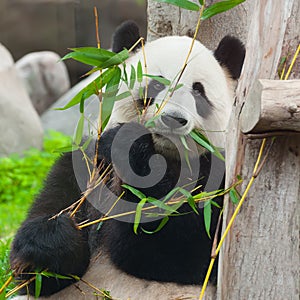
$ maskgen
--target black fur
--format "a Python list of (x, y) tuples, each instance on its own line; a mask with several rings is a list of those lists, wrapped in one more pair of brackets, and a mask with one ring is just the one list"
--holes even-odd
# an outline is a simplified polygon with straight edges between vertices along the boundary
[[(94, 210), (87, 201), (76, 216), (76, 220), (71, 219), (67, 214), (52, 220), (48, 219), (79, 198), (81, 193), (74, 174), (71, 156), (70, 152), (58, 160), (48, 178), (44, 189), (36, 200), (27, 218), (19, 230), (12, 245), (11, 256), (11, 265), (17, 274), (24, 272), (32, 272), (38, 269), (51, 271), (63, 275), (71, 274), (81, 276), (85, 273), (90, 259), (90, 252), (96, 251), (97, 246), (107, 248), (115, 265), (122, 270), (138, 277), (162, 281), (199, 284), (203, 281), (209, 262), (212, 241), (208, 237), (204, 229), (203, 216), (203, 210), (199, 208), (199, 215), (195, 214), (187, 204), (181, 208), (180, 213), (188, 213), (181, 216), (171, 218), (168, 224), (158, 233), (151, 235), (144, 233), (139, 228), (139, 235), (134, 234), (132, 224), (114, 220), (104, 223), (100, 233), (88, 227), (84, 232), (77, 229), (75, 223), (85, 220)], [(104, 133), (100, 140), (99, 149), (99, 164), (105, 157), (106, 165), (111, 162), (111, 145), (120, 129), (124, 130), (115, 149), (120, 157), (127, 157), (127, 153), (122, 153), (129, 136), (139, 136), (130, 150), (131, 164), (132, 169), (137, 172), (139, 176), (146, 176), (150, 171), (148, 161), (156, 152), (153, 143), (152, 134), (142, 125), (135, 123), (122, 124)], [(171, 189), (175, 187), (182, 167), (178, 161), (166, 156), (167, 170), (161, 181), (153, 187), (139, 189), (145, 194), (159, 199), (167, 194)], [(74, 281), (49, 278), (44, 278), (41, 294), (47, 295), (57, 292)], [(199, 184), (205, 185), (210, 169), (210, 155), (201, 157), (201, 165), (199, 177)], [(122, 160), (119, 166), (114, 163), (114, 167), (118, 172), (122, 182), (130, 179), (130, 175), (122, 169)], [(214, 232), (219, 212), (214, 207), (212, 218), (211, 232)], [(153, 221), (142, 226), (147, 230), (154, 230), (158, 225), (160, 221)], [(127, 191), (124, 197), (127, 201), (138, 202), (137, 197)], [(30, 287), (30, 292), (34, 294), (34, 283)], [(30, 275), (20, 275), (20, 278), (28, 278)], [(90, 251), (89, 240), (94, 246)], [(158, 168), (154, 161), (151, 167)], [(117, 175), (113, 172), (112, 179)]]
[(245, 48), (241, 41), (235, 37), (229, 36), (225, 36), (221, 41), (218, 46), (214, 53), (215, 57), (221, 65), (221, 66), (226, 67), (230, 74), (233, 79), (239, 79), (245, 56)]
[[(71, 274), (82, 276), (85, 272), (88, 266), (90, 258), (90, 253), (88, 243), (88, 236), (86, 230), (78, 231), (75, 225), (76, 221), (83, 218), (86, 214), (84, 205), (74, 220), (65, 215), (59, 217), (51, 220), (50, 218), (54, 215), (70, 205), (81, 197), (81, 192), (77, 184), (72, 165), (72, 153), (67, 153), (58, 160), (47, 178), (44, 188), (36, 199), (25, 221), (17, 233), (12, 245), (10, 257), (11, 266), (18, 278), (23, 279), (27, 279), (31, 276), (25, 273), (46, 269), (51, 272), (64, 275)], [(59, 280), (44, 277), (41, 294), (46, 295), (52, 294), (72, 283), (72, 280)], [(29, 286), (30, 293), (34, 293), (34, 283)], [(21, 292), (26, 293), (26, 288)]]
[[(202, 284), (209, 263), (212, 240), (208, 238), (204, 228), (203, 208), (198, 208), (198, 215), (186, 204), (180, 208), (181, 216), (172, 217), (162, 230), (152, 235), (144, 233), (141, 229), (153, 230), (159, 225), (159, 219), (139, 225), (137, 236), (133, 231), (133, 216), (130, 223), (114, 220), (104, 222), (100, 230), (90, 227), (84, 230), (78, 230), (76, 224), (87, 219), (99, 218), (101, 214), (86, 200), (74, 219), (65, 213), (55, 219), (50, 218), (80, 198), (89, 178), (80, 151), (63, 155), (55, 164), (46, 181), (43, 189), (35, 201), (26, 219), (19, 230), (13, 242), (10, 256), (11, 266), (17, 277), (26, 279), (33, 275), (26, 273), (44, 269), (63, 275), (71, 274), (81, 276), (86, 272), (91, 257), (101, 246), (107, 250), (113, 263), (122, 270), (137, 277), (160, 281), (196, 284)], [(121, 185), (132, 181), (134, 177), (128, 170), (125, 163), (129, 162), (130, 168), (139, 177), (148, 176), (154, 168), (156, 176), (161, 178), (157, 183), (147, 187), (134, 186), (146, 195), (160, 199), (176, 186), (182, 186), (190, 181), (188, 177), (195, 175), (199, 185), (205, 186), (209, 176), (212, 158), (210, 153), (190, 159), (192, 175), (185, 160), (179, 160), (178, 144), (163, 153), (158, 153), (153, 141), (161, 136), (154, 134), (137, 122), (120, 125), (105, 132), (100, 138), (98, 164), (104, 164), (103, 169), (112, 162), (112, 172), (106, 186), (118, 196), (124, 191), (124, 199), (135, 205), (140, 200)], [(236, 39), (228, 37), (223, 39), (215, 53), (216, 58), (229, 70), (233, 79), (239, 76), (245, 49)], [(114, 37), (113, 51), (118, 52), (124, 48), (130, 48), (139, 38), (137, 26), (130, 21), (119, 27)], [(50, 295), (73, 283), (73, 280), (50, 278), (43, 278), (41, 295)], [(106, 204), (109, 209), (116, 199), (101, 189), (93, 194), (93, 200)], [(220, 209), (212, 206), (211, 235), (213, 237)], [(162, 162), (157, 154), (165, 154), (166, 171), (161, 168)], [(91, 158), (94, 153), (94, 144), (87, 151)], [(29, 287), (30, 294), (34, 294), (34, 282)], [(200, 170), (193, 170), (200, 160)], [(216, 267), (212, 275), (213, 282), (216, 277)], [(130, 151), (125, 150), (129, 142), (131, 146)], [(222, 199), (213, 199), (221, 204)], [(187, 176), (180, 176), (186, 171)]]
[[(130, 20), (131, 21), (126, 21), (119, 26), (116, 30), (114, 36), (113, 35), (112, 51), (117, 53), (125, 49), (129, 50), (139, 39), (140, 37), (139, 29), (136, 23), (135, 22)], [(135, 50), (142, 46), (141, 45), (140, 43), (136, 48)]]

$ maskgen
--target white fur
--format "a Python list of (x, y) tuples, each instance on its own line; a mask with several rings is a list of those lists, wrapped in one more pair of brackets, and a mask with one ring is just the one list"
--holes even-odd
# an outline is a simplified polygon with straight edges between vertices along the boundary
[[(186, 68), (179, 82), (185, 85), (174, 92), (171, 99), (168, 100), (161, 113), (176, 113), (188, 120), (187, 126), (175, 133), (182, 135), (186, 135), (193, 129), (200, 129), (205, 132), (210, 141), (216, 146), (220, 147), (224, 146), (224, 135), (230, 115), (233, 101), (233, 86), (232, 81), (226, 74), (214, 57), (212, 52), (209, 50), (198, 41), (196, 41)], [(144, 68), (143, 72), (151, 75), (160, 76), (172, 81), (177, 79), (190, 47), (192, 40), (187, 37), (171, 36), (173, 37), (165, 37), (149, 43), (145, 47), (145, 52), (147, 67), (147, 72)], [(138, 121), (137, 113), (131, 97), (116, 102), (108, 128), (119, 122)], [(194, 98), (191, 93), (193, 82), (201, 82), (205, 89), (207, 97), (213, 105), (214, 109), (207, 119), (203, 119), (197, 112)], [(143, 66), (145, 61), (142, 50), (127, 60), (127, 73), (130, 74), (130, 69), (132, 64), (135, 68), (140, 60)], [(145, 118), (147, 120), (154, 116), (157, 108), (153, 104), (147, 111)], [(161, 104), (167, 92), (165, 88), (156, 98), (155, 103)], [(160, 122), (157, 118), (155, 131), (164, 133), (164, 129)], [(122, 83), (120, 93), (129, 89)], [(134, 91), (134, 97), (138, 97), (138, 92)], [(146, 86), (146, 78), (144, 78), (143, 86)], [(138, 87), (138, 83), (135, 84), (135, 91)]]
[[(180, 285), (173, 283), (165, 283), (153, 281), (149, 281), (137, 278), (120, 271), (113, 266), (106, 254), (103, 253), (92, 260), (90, 268), (84, 276), (83, 279), (90, 284), (100, 289), (109, 290), (114, 300), (169, 300), (192, 299), (198, 299), (200, 292), (201, 286), (193, 285)], [(96, 297), (92, 294), (96, 291), (83, 282), (79, 282), (49, 297), (40, 297), (41, 300), (84, 300), (103, 299), (100, 297)], [(33, 300), (35, 297), (27, 296), (19, 296), (13, 299), (16, 300)], [(213, 295), (215, 291), (215, 287), (209, 286), (206, 295)], [(207, 296), (205, 300), (213, 299)]]

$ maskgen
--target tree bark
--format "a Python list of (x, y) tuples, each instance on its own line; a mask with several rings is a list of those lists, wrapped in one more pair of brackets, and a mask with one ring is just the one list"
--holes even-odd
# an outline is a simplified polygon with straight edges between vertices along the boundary
[[(222, 248), (219, 267), (218, 299), (299, 299), (299, 249), (300, 159), (300, 138), (296, 136), (289, 136), (277, 137), (263, 168), (251, 189), (249, 194)], [(227, 174), (227, 185), (233, 184), (238, 174), (245, 180), (240, 190), (243, 191), (252, 174), (260, 146), (262, 140), (250, 140), (240, 131), (240, 115), (245, 102), (251, 101), (250, 95), (255, 87), (254, 83), (259, 79), (274, 79), (278, 77), (277, 72), (281, 58), (289, 52), (294, 53), (299, 43), (300, 22), (300, 8), (298, 0), (287, 1), (283, 0), (256, 0), (249, 32), (244, 70), (237, 91), (237, 97), (232, 116), (231, 121), (226, 152)], [(223, 229), (228, 222), (234, 209), (233, 205), (227, 199), (227, 205), (224, 212)], [(299, 78), (299, 63), (294, 68), (290, 78)]]
[(283, 133), (289, 131), (300, 133), (300, 80), (272, 80), (260, 79), (255, 84), (253, 90), (249, 95), (247, 101), (244, 106), (240, 117), (241, 121), (241, 130), (245, 133), (264, 133), (277, 131)]
[[(245, 43), (247, 38), (248, 30), (255, 0), (245, 1), (245, 2), (229, 11), (215, 16), (202, 22), (200, 26), (200, 30), (197, 38), (210, 49), (214, 50), (225, 35), (232, 35), (238, 37)], [(149, 41), (154, 40), (160, 37), (170, 35), (186, 35), (192, 37), (194, 34), (197, 22), (199, 16), (199, 12), (189, 11), (164, 3), (159, 3), (153, 0), (148, 0), (148, 29), (147, 40)], [(217, 1), (214, 0), (206, 0), (206, 6), (209, 6)], [(190, 0), (193, 2), (199, 4), (199, 0)]]

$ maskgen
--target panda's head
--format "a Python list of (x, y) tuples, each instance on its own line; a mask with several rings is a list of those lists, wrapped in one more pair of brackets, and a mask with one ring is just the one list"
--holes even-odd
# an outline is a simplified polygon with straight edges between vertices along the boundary
[[(245, 53), (244, 45), (237, 39), (226, 35), (213, 53), (198, 41), (195, 42), (183, 73), (179, 81), (179, 86), (174, 90), (154, 78), (144, 76), (141, 85), (136, 82), (130, 97), (116, 102), (108, 127), (114, 126), (115, 123), (125, 123), (139, 120), (141, 116), (139, 112), (144, 110), (143, 121), (152, 120), (155, 126), (151, 128), (157, 147), (164, 149), (168, 148), (168, 141), (163, 137), (167, 135), (180, 136), (185, 136), (195, 129), (202, 131), (215, 146), (224, 147), (224, 137), (232, 107), (236, 82), (240, 75)], [(188, 37), (170, 36), (158, 39), (145, 45), (144, 50), (140, 47), (126, 62), (127, 74), (130, 74), (132, 65), (135, 69), (140, 61), (146, 74), (166, 79), (175, 84), (182, 69), (192, 43), (192, 39)], [(134, 22), (126, 22), (117, 29), (113, 41), (113, 51), (118, 52), (125, 48), (129, 49), (139, 38), (139, 31)], [(126, 85), (122, 83), (120, 93), (129, 89)], [(143, 94), (147, 93), (147, 100), (140, 96), (142, 87)]]

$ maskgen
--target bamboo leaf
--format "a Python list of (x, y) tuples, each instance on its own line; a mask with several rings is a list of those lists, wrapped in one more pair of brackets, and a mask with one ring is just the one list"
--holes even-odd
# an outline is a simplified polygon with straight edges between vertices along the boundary
[(229, 192), (229, 195), (231, 200), (233, 204), (238, 204), (239, 200), (240, 200), (240, 196), (236, 189), (233, 187), (232, 187)]
[(114, 71), (113, 75), (111, 79), (107, 84), (106, 88), (105, 95), (102, 100), (101, 118), (102, 122), (102, 129), (104, 129), (109, 119), (116, 99), (115, 97), (118, 91), (118, 88), (121, 77), (121, 69), (118, 67), (114, 69)]
[(84, 143), (81, 148), (82, 148), (83, 151), (85, 151), (89, 145), (92, 140), (93, 140), (93, 136), (89, 136), (88, 138)]
[(198, 0), (200, 5), (203, 6), (203, 0)]
[(190, 151), (190, 149), (187, 144), (187, 142), (185, 136), (180, 136), (180, 139), (185, 149)]
[(134, 228), (134, 233), (137, 234), (137, 230), (140, 223), (142, 211), (143, 206), (144, 206), (147, 201), (146, 197), (145, 199), (144, 197), (137, 205), (135, 216), (133, 230)]
[(77, 125), (75, 134), (74, 139), (74, 144), (76, 145), (80, 145), (80, 143), (82, 139), (84, 128), (84, 114), (81, 114), (80, 118)]
[(129, 58), (129, 54), (128, 50), (125, 49), (120, 52), (116, 54), (102, 64), (102, 66), (101, 66), (103, 69), (118, 65), (122, 63), (128, 58)]
[(197, 132), (197, 134), (195, 131), (191, 131), (190, 134), (191, 137), (199, 144), (205, 148), (209, 151), (213, 153), (214, 152), (214, 148), (211, 145), (203, 135)]
[(166, 212), (173, 213), (177, 213), (177, 211), (173, 209), (173, 208), (168, 205), (167, 205), (163, 202), (157, 199), (150, 197), (149, 198), (148, 196), (147, 201), (150, 203), (154, 205), (159, 208), (160, 208), (166, 211)]
[(72, 278), (73, 277), (66, 276), (51, 272), (46, 271), (42, 271), (44, 272), (41, 272), (41, 275), (50, 278), (48, 277), (52, 277), (60, 279), (67, 279), (71, 280)]
[(187, 198), (187, 201), (190, 206), (196, 214), (200, 214), (199, 213), (196, 206), (194, 199), (190, 192), (184, 189), (180, 188), (179, 191), (180, 192)]
[(118, 101), (126, 98), (131, 96), (131, 93), (128, 91), (126, 91), (116, 96), (115, 97), (115, 101)]
[(244, 2), (246, 0), (226, 0), (228, 1), (223, 1), (215, 3), (210, 6), (204, 10), (202, 15), (201, 18), (203, 20), (209, 19), (215, 15), (219, 14), (231, 9), (240, 4)]
[(189, 10), (195, 11), (199, 11), (199, 6), (196, 4), (190, 1), (186, 0), (156, 0), (154, 1), (166, 3)]
[(207, 201), (204, 206), (203, 212), (204, 216), (205, 230), (206, 228), (207, 236), (208, 234), (209, 238), (211, 238), (210, 233), (211, 217), (211, 201)]
[(153, 234), (159, 231), (166, 225), (169, 220), (169, 217), (167, 216), (163, 218), (157, 228), (153, 231), (148, 231), (142, 228), (141, 228), (143, 232), (147, 233), (148, 234)]
[(140, 199), (145, 199), (146, 197), (143, 193), (136, 189), (131, 186), (127, 185), (128, 184), (123, 184), (122, 187), (128, 190), (133, 194), (139, 198)]
[(74, 51), (70, 53), (69, 53), (62, 58), (62, 60), (71, 59), (73, 59), (82, 63), (87, 64), (93, 66), (98, 66), (109, 60), (111, 58), (116, 55), (115, 53), (107, 50), (95, 48), (96, 47), (83, 47), (81, 48), (71, 48), (70, 50)]
[(65, 110), (78, 104), (83, 100), (81, 99), (85, 100), (91, 96), (91, 95), (95, 94), (109, 82), (114, 74), (115, 70), (115, 68), (111, 68), (111, 69), (106, 70), (102, 75), (98, 77), (84, 88), (62, 108), (56, 108), (56, 110)]
[(134, 87), (135, 82), (136, 78), (136, 74), (135, 69), (131, 64), (131, 70), (130, 79), (129, 88), (131, 91)]
[(147, 74), (143, 74), (143, 76), (148, 77), (157, 81), (162, 84), (166, 86), (169, 86), (171, 83), (171, 81), (165, 78), (158, 76), (151, 75)]
[(77, 145), (72, 145), (68, 146), (55, 149), (53, 152), (56, 153), (62, 153), (71, 152), (79, 149), (79, 146)]
[(179, 89), (185, 85), (181, 83), (182, 84), (178, 84), (172, 89), (171, 90), (171, 91), (175, 91)]
[(141, 62), (139, 60), (137, 67), (137, 81), (140, 83), (142, 83), (143, 77), (143, 71)]
[(216, 147), (212, 145), (204, 135), (197, 131), (193, 131), (195, 130), (191, 131), (189, 135), (199, 144), (205, 148), (212, 153), (221, 160), (224, 161), (225, 161), (225, 159), (221, 152)]
[(41, 292), (42, 282), (42, 277), (41, 273), (36, 273), (35, 286), (35, 299), (39, 298)]

